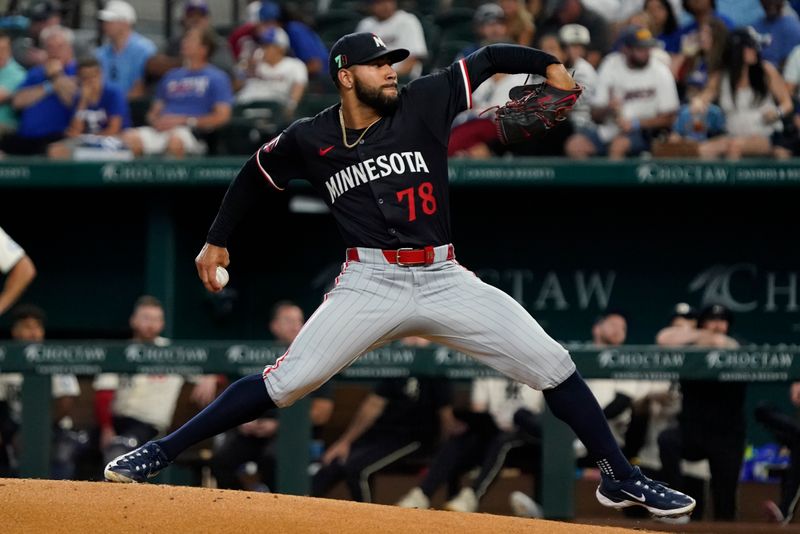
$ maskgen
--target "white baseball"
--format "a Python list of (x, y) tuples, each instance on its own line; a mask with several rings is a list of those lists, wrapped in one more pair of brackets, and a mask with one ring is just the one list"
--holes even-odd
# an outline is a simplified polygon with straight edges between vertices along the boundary
[(218, 284), (222, 287), (226, 286), (229, 280), (229, 275), (226, 269), (221, 266), (217, 266), (216, 271), (216, 280)]

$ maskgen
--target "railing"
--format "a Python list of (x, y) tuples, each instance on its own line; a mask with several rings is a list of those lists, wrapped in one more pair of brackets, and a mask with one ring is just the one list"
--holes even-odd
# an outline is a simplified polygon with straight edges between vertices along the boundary
[[(257, 373), (283, 353), (286, 347), (269, 343), (181, 341), (162, 347), (131, 343), (86, 340), (75, 342), (49, 342), (41, 344), (0, 343), (0, 373), (20, 372), (25, 374), (22, 395), (24, 423), (22, 427), (23, 450), (21, 466), (22, 475), (28, 477), (46, 477), (49, 471), (51, 374), (71, 373), (84, 375), (102, 372), (176, 374), (222, 373), (235, 376)], [(674, 380), (681, 378), (746, 382), (783, 382), (800, 378), (800, 346), (748, 346), (734, 351), (674, 349), (650, 346), (625, 346), (606, 350), (586, 345), (567, 345), (583, 377), (594, 378)], [(462, 380), (498, 374), (463, 354), (444, 348), (411, 348), (391, 345), (366, 354), (336, 376), (335, 380), (368, 380), (415, 375), (436, 375)], [(571, 518), (574, 514), (573, 500), (571, 431), (551, 415), (545, 414), (543, 434), (543, 507), (548, 518)], [(308, 490), (308, 455), (298, 451), (309, 451), (310, 427), (308, 416), (308, 400), (281, 411), (281, 429), (278, 440), (278, 490), (284, 493), (305, 494)]]
[[(800, 159), (784, 161), (750, 159), (738, 162), (703, 162), (696, 160), (632, 159), (619, 162), (604, 160), (577, 161), (561, 158), (516, 158), (512, 160), (496, 159), (482, 161), (466, 160), (450, 160), (449, 165), (450, 181), (453, 186), (565, 186), (628, 187), (681, 186), (732, 187), (800, 186)], [(8, 187), (62, 187), (73, 188), (131, 186), (202, 186), (228, 184), (247, 157), (231, 157), (203, 158), (181, 160), (141, 159), (124, 162), (55, 162), (39, 159), (9, 158), (0, 163), (0, 189)]]

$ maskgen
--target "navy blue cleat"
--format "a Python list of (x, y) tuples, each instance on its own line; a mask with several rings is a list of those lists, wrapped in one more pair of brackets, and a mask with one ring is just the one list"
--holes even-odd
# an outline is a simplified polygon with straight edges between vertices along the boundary
[(122, 455), (109, 462), (104, 471), (104, 476), (106, 480), (111, 482), (128, 483), (134, 482), (141, 483), (157, 475), (160, 471), (168, 466), (170, 462), (160, 446), (154, 442), (147, 442), (142, 446), (132, 451)]
[(634, 471), (629, 478), (618, 481), (613, 480), (609, 477), (603, 476), (601, 482), (596, 491), (596, 497), (602, 505), (613, 508), (620, 509), (632, 506), (640, 506), (646, 508), (654, 517), (680, 517), (688, 514), (695, 508), (696, 502), (692, 497), (670, 488), (664, 484), (650, 479), (641, 473), (639, 467), (634, 467)]

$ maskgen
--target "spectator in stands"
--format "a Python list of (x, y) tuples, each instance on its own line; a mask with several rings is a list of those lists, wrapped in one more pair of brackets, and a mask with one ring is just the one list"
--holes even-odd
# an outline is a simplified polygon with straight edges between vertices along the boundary
[(510, 42), (511, 39), (505, 19), (505, 15), (503, 10), (497, 3), (487, 3), (479, 6), (475, 11), (473, 18), (473, 25), (476, 38), (475, 42), (461, 51), (454, 60), (458, 60), (469, 55), (484, 46), (490, 44)]
[[(505, 105), (510, 88), (526, 83), (527, 75), (522, 74), (510, 75), (499, 72), (474, 90), (472, 109), (460, 113), (455, 119), (448, 147), (448, 155), (482, 159), (501, 153), (503, 149), (500, 145), (491, 107)], [(459, 55), (463, 57), (490, 43), (511, 42), (502, 8), (496, 4), (482, 4), (475, 12), (473, 19), (477, 42), (463, 50)]]
[[(213, 30), (210, 12), (207, 0), (185, 0), (183, 15), (181, 21), (182, 33), (171, 38), (164, 50), (154, 55), (148, 60), (146, 68), (148, 75), (156, 79), (160, 79), (171, 69), (178, 68), (182, 65), (181, 50), (181, 43), (184, 33), (192, 29)], [(214, 51), (209, 60), (210, 64), (227, 73), (232, 78), (235, 88), (238, 81), (234, 73), (235, 62), (229, 42), (224, 38), (214, 31)]]
[(51, 26), (42, 31), (41, 38), (48, 53), (48, 60), (43, 65), (32, 68), (28, 73), (25, 80), (14, 95), (12, 102), (14, 107), (20, 114), (20, 120), (16, 134), (3, 138), (0, 144), (0, 150), (14, 154), (32, 155), (45, 153), (49, 144), (61, 140), (69, 126), (75, 97), (79, 88), (75, 78), (77, 66), (73, 52), (72, 44), (74, 37), (72, 30), (58, 26)]
[(36, 269), (31, 259), (19, 245), (0, 227), (0, 271), (6, 278), (0, 294), (0, 316), (10, 309), (27, 288), (36, 276)]
[(718, 20), (724, 23), (728, 31), (733, 30), (735, 26), (731, 19), (719, 13), (716, 9), (716, 0), (683, 0), (683, 5), (685, 9), (693, 18), (691, 22), (681, 27), (680, 34), (680, 49), (683, 54), (689, 56), (694, 56), (700, 48), (700, 27), (705, 24), (709, 24), (713, 20)]
[[(30, 22), (26, 34), (14, 38), (12, 45), (14, 58), (22, 66), (27, 69), (42, 65), (49, 58), (41, 37), (41, 32), (46, 28), (54, 26), (61, 26), (61, 15), (60, 8), (57, 2), (53, 0), (37, 0), (29, 4), (29, 9), (24, 13)], [(92, 48), (89, 43), (75, 40), (73, 44), (76, 57), (82, 57), (89, 54)]]
[(279, 27), (273, 27), (264, 31), (260, 38), (261, 48), (254, 53), (250, 60), (247, 71), (247, 79), (242, 89), (236, 96), (237, 102), (244, 104), (256, 101), (274, 101), (284, 105), (287, 117), (292, 116), (303, 95), (308, 82), (308, 74), (305, 64), (297, 58), (287, 56), (289, 45), (289, 38), (285, 31)]
[(156, 46), (151, 40), (134, 31), (133, 27), (137, 19), (136, 13), (133, 7), (123, 0), (109, 0), (103, 9), (98, 12), (98, 18), (102, 23), (102, 30), (106, 42), (97, 50), (96, 54), (101, 64), (105, 79), (110, 83), (117, 85), (128, 98), (138, 98), (143, 96), (145, 92), (145, 67), (149, 58), (155, 54)]
[(370, 478), (375, 472), (422, 449), (431, 447), (440, 434), (446, 438), (464, 429), (454, 417), (451, 405), (451, 388), (447, 380), (439, 377), (410, 377), (406, 379), (383, 379), (364, 400), (342, 436), (327, 449), (322, 458), (322, 466), (312, 479), (311, 496), (324, 496), (338, 481), (345, 480), (353, 500), (364, 502), (372, 502)]
[(398, 9), (397, 0), (369, 0), (371, 15), (361, 20), (356, 28), (355, 32), (370, 32), (376, 35), (390, 48), (404, 48), (410, 51), (409, 57), (394, 67), (399, 77), (417, 78), (422, 72), (422, 62), (428, 57), (428, 51), (422, 26), (418, 18), (414, 14)]
[[(259, 490), (274, 488), (275, 462), (275, 438), (279, 429), (279, 424), (277, 410), (272, 410), (263, 417), (244, 424), (224, 435), (223, 441), (215, 447), (211, 468), (219, 488)], [(269, 325), (269, 329), (276, 342), (287, 345), (291, 344), (303, 326), (304, 316), (300, 307), (290, 301), (280, 301), (274, 305)], [(332, 395), (332, 386), (329, 382), (312, 394), (310, 417), (313, 428), (313, 439), (320, 439), (322, 430), (330, 419), (334, 406)], [(247, 463), (254, 465), (258, 474), (258, 478), (241, 467)]]
[(700, 156), (706, 159), (725, 157), (734, 161), (747, 156), (764, 156), (789, 157), (787, 149), (774, 144), (776, 133), (783, 129), (782, 118), (791, 114), (794, 107), (784, 81), (775, 66), (761, 59), (757, 38), (750, 28), (742, 28), (731, 32), (721, 70), (710, 79), (708, 88), (695, 104), (700, 110), (716, 97), (726, 115), (727, 135), (712, 139), (700, 145), (699, 150)]
[(11, 104), (14, 92), (24, 82), (26, 75), (25, 69), (18, 64), (13, 57), (11, 51), (11, 37), (0, 29), (0, 138), (7, 134), (11, 133), (17, 128), (17, 119)]
[(679, 87), (680, 92), (692, 79), (696, 85), (700, 81), (706, 84), (710, 76), (718, 72), (721, 67), (729, 32), (724, 23), (719, 18), (711, 18), (699, 26), (697, 34), (699, 40), (684, 41), (685, 47), (681, 49), (679, 53), (672, 56), (671, 68)]
[(648, 22), (648, 27), (657, 40), (662, 43), (664, 50), (672, 54), (680, 52), (680, 32), (676, 15), (669, 0), (647, 0), (644, 4), (644, 12), (647, 16)]
[(758, 20), (764, 16), (764, 11), (759, 0), (719, 0), (717, 3), (717, 9), (720, 14), (731, 20), (734, 28), (749, 26), (754, 25)]
[[(781, 476), (781, 489), (779, 503), (769, 500), (765, 502), (764, 506), (768, 513), (771, 521), (785, 525), (792, 523), (800, 496), (800, 442), (800, 424), (796, 413), (793, 417), (786, 414), (780, 409), (767, 402), (761, 402), (755, 409), (755, 419), (771, 432), (779, 443), (790, 450), (791, 458), (788, 469)], [(800, 408), (800, 382), (793, 382), (789, 389), (789, 397), (794, 407)]]
[(148, 126), (126, 130), (123, 134), (123, 139), (135, 155), (167, 154), (177, 158), (188, 154), (203, 154), (207, 146), (195, 135), (195, 131), (210, 132), (224, 125), (230, 120), (233, 100), (231, 82), (226, 74), (208, 63), (208, 58), (213, 54), (214, 38), (212, 31), (195, 29), (187, 32), (183, 39), (181, 52), (186, 66), (171, 70), (159, 83), (155, 99), (147, 114)]
[(592, 117), (600, 125), (596, 131), (584, 130), (573, 135), (567, 142), (565, 149), (568, 156), (580, 159), (595, 155), (608, 155), (610, 159), (621, 159), (628, 155), (637, 155), (649, 149), (652, 139), (672, 126), (679, 106), (677, 90), (674, 79), (668, 67), (660, 62), (651, 59), (650, 50), (657, 43), (648, 29), (639, 27), (628, 27), (621, 38), (623, 44), (621, 55), (611, 54), (598, 71), (598, 87), (592, 106)]
[(95, 58), (85, 58), (78, 63), (79, 94), (70, 125), (66, 132), (67, 139), (48, 145), (48, 157), (56, 159), (70, 159), (76, 147), (84, 143), (94, 142), (97, 137), (106, 137), (117, 136), (124, 127), (131, 127), (127, 101), (123, 93), (117, 86), (105, 83), (99, 61)]
[[(451, 511), (476, 512), (480, 501), (496, 478), (510, 453), (515, 450), (524, 454), (534, 468), (537, 487), (541, 486), (541, 428), (539, 417), (543, 407), (543, 395), (529, 387), (505, 378), (482, 378), (473, 380), (470, 412), (455, 415), (465, 426), (462, 432), (443, 443), (434, 458), (420, 485), (413, 488), (396, 503), (399, 507), (429, 509), (431, 498), (442, 485), (448, 483), (448, 500), (444, 508)], [(478, 475), (465, 487), (459, 489), (461, 475), (477, 466), (481, 467)]]
[(796, 14), (784, 14), (785, 0), (760, 0), (766, 15), (754, 24), (754, 29), (765, 39), (761, 52), (763, 59), (773, 64), (776, 68), (781, 69), (790, 53), (800, 42), (800, 22)]
[(231, 33), (229, 39), (235, 58), (242, 64), (246, 65), (251, 55), (258, 47), (258, 39), (263, 32), (271, 27), (280, 26), (286, 31), (290, 39), (290, 46), (295, 56), (305, 63), (311, 77), (327, 74), (328, 62), (328, 52), (320, 37), (307, 25), (299, 20), (295, 20), (287, 10), (286, 5), (282, 7), (269, 0), (265, 0), (261, 2), (253, 2), (250, 6), (257, 6), (257, 19), (253, 22), (249, 22), (238, 28)]
[[(67, 479), (74, 475), (76, 444), (71, 429), (73, 425), (72, 416), (75, 400), (80, 394), (80, 387), (76, 376), (72, 374), (51, 376), (52, 399), (53, 444), (61, 446), (52, 450), (50, 476), (57, 479)], [(8, 475), (13, 473), (15, 460), (18, 455), (17, 431), (22, 423), (22, 412), (21, 391), (23, 383), (23, 375), (19, 373), (0, 374), (0, 474)], [(46, 317), (43, 311), (36, 306), (21, 304), (12, 311), (11, 324), (11, 338), (16, 341), (27, 343), (39, 343), (44, 342)]]
[[(736, 514), (736, 500), (739, 475), (744, 454), (746, 419), (744, 411), (746, 384), (740, 383), (697, 380), (681, 380), (682, 410), (678, 417), (679, 425), (662, 432), (658, 439), (662, 468), (662, 478), (672, 487), (679, 489), (686, 487), (681, 470), (681, 459), (695, 461), (708, 458), (711, 473), (711, 490), (714, 507), (714, 519), (720, 521), (734, 521)], [(729, 335), (732, 318), (731, 313), (723, 306), (716, 304), (704, 308), (699, 314), (696, 330), (686, 323), (660, 332), (657, 338), (660, 344), (671, 346), (689, 346), (722, 349), (737, 349), (740, 343)]]
[(552, 15), (538, 31), (542, 34), (557, 34), (560, 28), (567, 24), (580, 24), (589, 30), (591, 38), (586, 59), (595, 67), (599, 65), (603, 56), (609, 51), (611, 45), (608, 22), (595, 12), (585, 7), (580, 0), (558, 0)]
[(787, 59), (783, 73), (787, 89), (791, 97), (796, 98), (800, 98), (800, 70), (800, 45), (797, 45)]
[(640, 0), (581, 0), (581, 3), (587, 8), (593, 11), (602, 17), (607, 21), (612, 29), (619, 25), (627, 25), (631, 17), (641, 10), (643, 2)]
[(532, 15), (527, 9), (524, 0), (498, 0), (505, 16), (505, 23), (511, 41), (517, 44), (528, 46), (532, 43), (535, 35), (535, 28)]
[(569, 24), (560, 29), (556, 40), (551, 40), (552, 51), (572, 74), (575, 81), (583, 87), (584, 91), (569, 117), (574, 130), (593, 127), (590, 104), (594, 99), (598, 83), (598, 75), (594, 67), (585, 59), (590, 41), (590, 35), (588, 29), (578, 24)]
[(724, 134), (726, 128), (724, 111), (714, 103), (704, 107), (697, 105), (697, 98), (705, 88), (708, 79), (699, 72), (687, 80), (686, 96), (688, 103), (681, 105), (670, 138), (673, 141), (681, 140), (694, 142), (696, 148), (696, 144)]
[[(135, 448), (168, 429), (171, 425), (178, 397), (185, 381), (181, 375), (154, 375), (146, 374), (120, 375), (112, 373), (104, 373), (97, 376), (94, 381), (95, 397), (95, 413), (99, 429), (99, 445), (106, 462)], [(136, 345), (166, 347), (170, 342), (161, 335), (165, 327), (164, 309), (160, 301), (154, 297), (145, 294), (136, 301), (129, 323), (132, 333), (130, 350), (136, 350)], [(207, 382), (216, 381), (216, 376), (199, 378), (198, 387), (203, 388)]]

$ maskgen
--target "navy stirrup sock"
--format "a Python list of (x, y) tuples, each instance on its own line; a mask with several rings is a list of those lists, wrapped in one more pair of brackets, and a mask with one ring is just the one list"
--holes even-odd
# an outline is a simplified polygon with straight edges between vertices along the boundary
[(171, 462), (181, 452), (194, 444), (232, 428), (260, 417), (265, 411), (276, 407), (275, 403), (271, 400), (261, 374), (247, 376), (233, 383), (216, 399), (199, 413), (173, 433), (161, 439), (156, 441)]
[(621, 451), (609, 427), (603, 412), (592, 393), (579, 373), (575, 371), (569, 378), (554, 388), (542, 391), (548, 406), (554, 415), (569, 425), (588, 450), (590, 457), (594, 459), (603, 474), (617, 480), (628, 478), (634, 470)]

